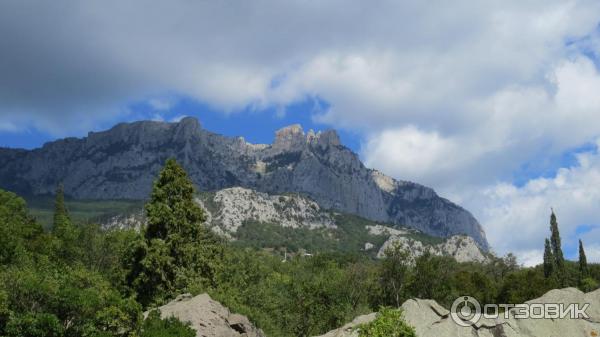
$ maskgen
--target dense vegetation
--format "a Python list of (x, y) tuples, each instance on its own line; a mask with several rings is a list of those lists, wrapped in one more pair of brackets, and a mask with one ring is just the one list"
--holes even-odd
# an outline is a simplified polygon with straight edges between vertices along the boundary
[[(174, 319), (162, 320), (154, 313), (144, 322), (142, 311), (166, 302), (183, 292), (195, 294), (206, 292), (232, 310), (246, 315), (270, 336), (312, 336), (339, 327), (357, 315), (374, 311), (381, 307), (397, 307), (410, 297), (431, 298), (447, 306), (458, 296), (468, 294), (488, 303), (518, 303), (540, 296), (547, 291), (560, 286), (577, 286), (588, 291), (596, 288), (600, 277), (600, 266), (582, 260), (577, 263), (563, 260), (558, 268), (555, 255), (546, 257), (553, 264), (527, 268), (518, 267), (513, 256), (493, 259), (489, 264), (458, 263), (452, 258), (424, 255), (411, 264), (404, 251), (390, 251), (386, 259), (376, 260), (366, 255), (355, 255), (327, 249), (320, 253), (317, 245), (313, 257), (295, 257), (283, 262), (280, 256), (255, 247), (242, 247), (222, 241), (203, 226), (204, 217), (201, 210), (192, 201), (194, 189), (185, 172), (173, 161), (169, 161), (155, 183), (152, 194), (145, 208), (150, 223), (141, 232), (121, 229), (102, 230), (95, 224), (74, 222), (65, 203), (62, 188), (58, 187), (51, 229), (45, 230), (29, 213), (24, 200), (10, 192), (0, 191), (0, 336), (191, 336), (189, 327)], [(399, 314), (394, 310), (385, 309), (374, 323), (361, 332), (365, 336), (389, 335), (387, 328), (396, 329), (389, 318)], [(548, 241), (551, 251), (558, 240)]]
[(288, 228), (275, 224), (247, 221), (237, 230), (235, 245), (242, 247), (273, 249), (280, 252), (285, 251), (290, 253), (307, 252), (334, 252), (352, 254), (363, 253), (373, 258), (377, 253), (376, 249), (365, 251), (364, 243), (368, 242), (379, 248), (388, 239), (386, 235), (371, 235), (366, 228), (367, 225), (374, 225), (375, 223), (356, 216), (344, 214), (338, 214), (334, 217), (337, 228), (333, 229), (327, 228), (314, 229), (302, 228)]

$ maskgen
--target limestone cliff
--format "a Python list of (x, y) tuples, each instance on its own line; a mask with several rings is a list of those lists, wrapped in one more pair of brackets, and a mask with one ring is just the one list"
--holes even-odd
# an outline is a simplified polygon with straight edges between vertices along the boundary
[(143, 199), (147, 197), (157, 174), (167, 158), (176, 158), (184, 167), (201, 190), (209, 191), (238, 186), (275, 194), (294, 192), (308, 195), (322, 207), (361, 216), (368, 219), (416, 228), (425, 233), (442, 237), (463, 234), (471, 236), (484, 249), (488, 248), (485, 234), (477, 221), (468, 211), (436, 194), (432, 189), (412, 182), (398, 181), (364, 166), (357, 155), (342, 145), (336, 132), (332, 130), (316, 133), (311, 131), (306, 134), (298, 124), (279, 130), (272, 145), (247, 143), (242, 137), (227, 137), (204, 130), (195, 118), (185, 118), (177, 123), (147, 121), (119, 124), (107, 131), (90, 133), (84, 139), (68, 138), (48, 143), (41, 148), (32, 150), (0, 149), (0, 187), (24, 194), (52, 194), (59, 182), (63, 182), (67, 194), (75, 198), (96, 199)]

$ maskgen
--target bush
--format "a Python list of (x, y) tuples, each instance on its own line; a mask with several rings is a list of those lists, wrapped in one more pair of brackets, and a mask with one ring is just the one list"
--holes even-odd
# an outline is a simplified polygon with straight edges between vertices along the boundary
[(588, 277), (581, 280), (580, 289), (581, 290), (584, 292), (590, 292), (595, 290), (598, 289), (599, 285), (597, 281), (595, 279)]
[(28, 314), (12, 317), (9, 321), (6, 328), (6, 337), (59, 337), (63, 336), (63, 329), (58, 319), (55, 315), (46, 313), (37, 313), (35, 314)]
[(195, 337), (196, 333), (191, 327), (189, 323), (184, 323), (174, 317), (170, 317), (165, 319), (161, 319), (159, 310), (154, 310), (149, 313), (149, 315), (143, 324), (140, 337)]
[(377, 315), (376, 319), (369, 323), (361, 325), (357, 328), (360, 337), (416, 337), (416, 333), (413, 327), (409, 326), (403, 319), (401, 309), (382, 308)]

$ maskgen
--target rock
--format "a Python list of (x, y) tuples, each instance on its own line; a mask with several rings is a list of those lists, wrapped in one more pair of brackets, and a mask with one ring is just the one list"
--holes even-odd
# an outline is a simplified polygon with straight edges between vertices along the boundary
[(356, 327), (363, 324), (373, 321), (376, 317), (376, 313), (371, 313), (371, 314), (359, 316), (357, 317), (351, 322), (338, 329), (329, 332), (319, 337), (358, 337), (358, 332), (356, 331)]
[(236, 232), (243, 223), (250, 220), (265, 223), (279, 224), (284, 227), (297, 228), (302, 227), (310, 229), (325, 228), (336, 228), (334, 220), (330, 214), (321, 209), (317, 203), (305, 197), (298, 195), (271, 195), (240, 187), (235, 187), (217, 191), (210, 201), (219, 208), (211, 210), (206, 205), (202, 204), (208, 216), (210, 225), (217, 227), (228, 236)]
[[(165, 318), (173, 316), (184, 322), (190, 322), (191, 326), (196, 332), (196, 337), (265, 337), (264, 333), (250, 322), (246, 316), (232, 313), (218, 302), (211, 299), (209, 295), (203, 294), (193, 297), (189, 294), (183, 294), (167, 304), (158, 308), (161, 313), (161, 317)], [(147, 317), (149, 312), (145, 312), (143, 317)]]
[(483, 263), (489, 260), (481, 250), (477, 244), (471, 237), (458, 235), (452, 236), (441, 243), (433, 245), (424, 243), (402, 234), (393, 234), (382, 246), (377, 255), (378, 258), (384, 258), (388, 248), (397, 247), (408, 252), (411, 259), (413, 260), (427, 252), (433, 255), (442, 256), (449, 256), (454, 258), (459, 262), (478, 262)]
[(436, 194), (432, 189), (415, 183), (396, 180), (377, 171), (366, 168), (357, 155), (342, 145), (336, 132), (332, 130), (306, 134), (298, 124), (277, 131), (273, 144), (250, 144), (240, 137), (227, 137), (206, 131), (195, 118), (185, 118), (177, 123), (146, 121), (118, 124), (108, 131), (90, 133), (84, 139), (68, 138), (47, 143), (41, 148), (32, 150), (0, 149), (0, 187), (26, 195), (38, 195), (53, 194), (58, 182), (63, 182), (66, 194), (71, 197), (85, 199), (146, 199), (151, 191), (153, 181), (167, 158), (177, 158), (201, 191), (213, 191), (234, 187), (243, 187), (270, 194), (301, 193), (308, 196), (323, 208), (357, 215), (370, 220), (414, 228), (432, 236), (447, 237), (464, 233), (472, 237), (482, 249), (487, 250), (488, 244), (481, 226), (468, 211)]
[[(417, 336), (422, 337), (539, 337), (543, 336), (552, 337), (567, 337), (584, 336), (595, 337), (600, 336), (600, 289), (586, 294), (574, 288), (554, 289), (541, 297), (525, 303), (558, 303), (569, 304), (576, 303), (580, 304), (589, 303), (590, 305), (586, 312), (590, 319), (581, 318), (575, 319), (566, 318), (562, 319), (515, 319), (515, 309), (510, 310), (508, 320), (502, 316), (496, 320), (483, 319), (473, 326), (462, 327), (453, 321), (448, 310), (431, 300), (414, 299), (408, 300), (402, 305), (403, 315), (406, 322), (415, 328)], [(355, 329), (358, 324), (368, 323), (376, 318), (375, 314), (361, 316), (360, 323), (353, 322), (320, 337), (344, 337), (357, 336)]]
[(392, 228), (387, 226), (379, 225), (369, 225), (365, 227), (371, 235), (379, 235), (398, 236), (405, 235), (409, 233), (407, 230), (403, 230)]

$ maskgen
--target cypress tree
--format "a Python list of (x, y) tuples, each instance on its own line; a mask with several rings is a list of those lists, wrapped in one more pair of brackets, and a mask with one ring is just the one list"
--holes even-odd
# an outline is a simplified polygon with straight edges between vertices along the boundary
[(145, 206), (147, 218), (147, 226), (144, 231), (144, 240), (133, 254), (136, 256), (130, 279), (137, 291), (140, 302), (147, 305), (174, 296), (177, 292), (186, 291), (191, 282), (196, 286), (213, 286), (218, 259), (222, 252), (218, 238), (202, 224), (205, 220), (202, 208), (194, 200), (195, 188), (184, 169), (173, 159), (169, 159), (155, 181), (149, 202)]
[(581, 239), (579, 241), (579, 263), (580, 279), (583, 279), (589, 276), (588, 268), (587, 264), (587, 260), (584, 249)]
[(547, 237), (545, 240), (545, 245), (543, 262), (544, 274), (545, 277), (548, 278), (553, 274), (554, 270), (555, 261), (552, 252), (552, 250), (550, 241)]
[(64, 196), (64, 188), (62, 183), (60, 183), (57, 188), (55, 196), (54, 209), (53, 223), (52, 232), (58, 237), (62, 237), (70, 226), (71, 222), (65, 203)]
[(55, 207), (53, 219), (52, 233), (59, 239), (56, 250), (60, 258), (69, 262), (71, 262), (79, 256), (77, 244), (77, 240), (79, 235), (78, 229), (72, 222), (67, 208), (65, 203), (63, 183), (62, 183), (57, 186), (55, 201)]
[(551, 237), (550, 242), (551, 240), (552, 251), (555, 262), (555, 270), (558, 274), (558, 278), (561, 286), (565, 286), (565, 267), (564, 258), (561, 246), (561, 240), (556, 216), (553, 210), (552, 210), (550, 222)]

